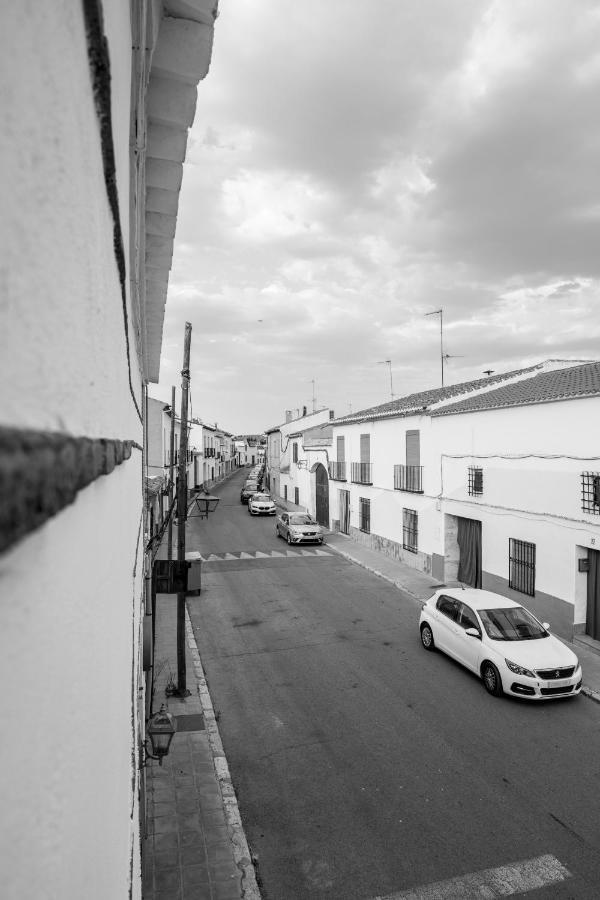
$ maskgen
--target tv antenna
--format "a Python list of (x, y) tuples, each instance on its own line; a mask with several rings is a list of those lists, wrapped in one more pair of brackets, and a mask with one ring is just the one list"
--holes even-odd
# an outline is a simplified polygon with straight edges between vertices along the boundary
[(391, 399), (393, 400), (395, 397), (393, 390), (392, 369), (392, 364), (390, 359), (385, 360), (376, 362), (379, 364), (388, 365), (389, 369), (390, 387)]
[(444, 388), (444, 364), (443, 337), (443, 308), (424, 314), (427, 316), (436, 315), (440, 315), (440, 349), (441, 371), (441, 384)]

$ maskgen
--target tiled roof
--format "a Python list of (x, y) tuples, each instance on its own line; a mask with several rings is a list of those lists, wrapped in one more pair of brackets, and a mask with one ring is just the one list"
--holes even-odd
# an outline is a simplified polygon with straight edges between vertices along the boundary
[(483, 393), (431, 411), (431, 416), (438, 416), (525, 405), (573, 398), (579, 398), (600, 395), (600, 362), (592, 362), (587, 364), (546, 372), (540, 372), (532, 377), (509, 384), (504, 384), (497, 389)]
[(412, 394), (405, 397), (396, 399), (387, 403), (356, 412), (336, 419), (332, 424), (348, 424), (377, 419), (406, 416), (420, 412), (427, 412), (434, 404), (503, 382), (528, 373), (532, 373), (539, 369), (539, 364), (529, 367), (472, 381)]

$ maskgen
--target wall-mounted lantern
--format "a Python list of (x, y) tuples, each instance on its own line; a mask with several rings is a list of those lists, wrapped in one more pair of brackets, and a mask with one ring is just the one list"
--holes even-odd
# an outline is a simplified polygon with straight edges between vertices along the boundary
[[(144, 742), (145, 748), (145, 758), (144, 765), (147, 758), (158, 760), (161, 767), (163, 758), (168, 755), (172, 739), (176, 731), (175, 721), (173, 716), (168, 711), (163, 703), (160, 709), (150, 720), (147, 725), (147, 737)], [(147, 750), (147, 741), (149, 737), (153, 753), (151, 753)]]
[(187, 516), (189, 518), (197, 517), (204, 518), (208, 518), (209, 513), (213, 512), (217, 507), (221, 499), (211, 494), (203, 487), (199, 490), (194, 490), (190, 495)]

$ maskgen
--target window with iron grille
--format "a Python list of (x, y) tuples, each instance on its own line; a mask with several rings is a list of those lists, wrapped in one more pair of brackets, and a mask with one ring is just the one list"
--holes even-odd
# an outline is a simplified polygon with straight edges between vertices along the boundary
[(509, 587), (530, 596), (534, 596), (535, 588), (536, 544), (510, 538), (509, 543)]
[(334, 480), (345, 481), (346, 479), (346, 463), (343, 461), (329, 461), (328, 466), (328, 470), (330, 478)]
[(359, 529), (364, 532), (370, 533), (370, 499), (360, 497), (359, 500)]
[(418, 549), (418, 515), (416, 510), (408, 509), (403, 509), (403, 549), (416, 553)]
[(483, 469), (478, 467), (468, 467), (468, 494), (472, 496), (478, 496), (483, 494)]
[(594, 515), (600, 515), (600, 473), (594, 472), (585, 472), (581, 474), (582, 511), (590, 513)]
[(299, 505), (299, 488), (295, 486), (294, 491), (294, 501), (295, 505)]

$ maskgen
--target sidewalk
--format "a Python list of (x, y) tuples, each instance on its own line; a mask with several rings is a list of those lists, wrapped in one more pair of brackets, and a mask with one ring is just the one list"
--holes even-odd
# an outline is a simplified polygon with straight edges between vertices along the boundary
[(186, 678), (190, 696), (184, 699), (166, 694), (167, 683), (177, 679), (176, 628), (176, 595), (158, 594), (156, 600), (156, 623), (154, 712), (164, 703), (176, 720), (177, 730), (163, 765), (149, 759), (146, 768), (147, 809), (147, 837), (144, 847), (143, 900), (260, 900), (254, 869), (242, 827), (237, 804), (189, 618), (186, 614)]
[[(148, 760), (146, 768), (147, 819), (143, 856), (143, 900), (261, 900), (254, 869), (244, 832), (205, 677), (189, 617), (186, 610), (186, 683), (191, 695), (183, 699), (172, 695), (166, 688), (177, 681), (177, 596), (173, 594), (157, 594), (156, 602), (153, 712), (159, 711), (162, 702), (175, 718), (177, 727), (169, 752), (161, 767), (157, 761)], [(234, 470), (209, 486), (221, 483), (233, 475)]]

